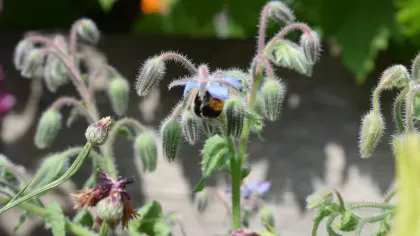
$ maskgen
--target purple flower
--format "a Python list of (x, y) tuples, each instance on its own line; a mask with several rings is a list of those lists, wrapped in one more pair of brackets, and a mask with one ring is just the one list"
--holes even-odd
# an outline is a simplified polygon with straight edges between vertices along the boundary
[(229, 76), (217, 74), (209, 74), (207, 66), (201, 66), (199, 69), (199, 74), (195, 76), (182, 79), (176, 80), (170, 83), (169, 88), (170, 89), (177, 86), (185, 86), (184, 93), (184, 99), (187, 95), (191, 89), (199, 89), (199, 96), (204, 96), (207, 91), (211, 96), (219, 99), (224, 100), (229, 98), (229, 88), (236, 91), (244, 87), (236, 78)]
[(2, 88), (4, 79), (3, 70), (2, 66), (0, 64), (0, 117), (3, 116), (3, 115), (14, 107), (16, 103), (16, 100), (14, 96), (9, 93), (8, 93)]
[[(271, 182), (269, 181), (261, 182), (263, 181), (253, 181), (248, 184), (243, 185), (241, 189), (241, 193), (244, 198), (248, 198), (254, 193), (261, 196), (262, 195), (269, 191), (271, 186)], [(225, 192), (227, 193), (231, 193), (231, 191), (230, 189), (226, 189)]]

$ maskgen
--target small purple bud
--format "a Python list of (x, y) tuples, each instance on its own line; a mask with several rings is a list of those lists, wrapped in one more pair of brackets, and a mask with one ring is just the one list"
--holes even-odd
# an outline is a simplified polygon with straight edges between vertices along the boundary
[(105, 117), (95, 123), (90, 125), (87, 129), (85, 133), (86, 138), (88, 142), (95, 146), (99, 146), (103, 144), (104, 144), (108, 137), (109, 129), (109, 127), (111, 123), (111, 118), (109, 117)]
[(306, 33), (306, 32), (301, 35), (300, 42), (302, 48), (304, 52), (306, 58), (311, 65), (314, 65), (318, 59), (321, 48), (320, 43), (320, 39), (318, 35), (315, 31), (311, 31), (310, 33)]

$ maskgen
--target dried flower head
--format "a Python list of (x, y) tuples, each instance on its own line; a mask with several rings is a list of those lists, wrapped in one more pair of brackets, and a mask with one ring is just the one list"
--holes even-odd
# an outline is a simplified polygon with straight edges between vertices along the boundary
[(114, 227), (121, 221), (123, 228), (128, 227), (129, 220), (139, 216), (138, 212), (133, 209), (130, 202), (131, 198), (125, 190), (126, 185), (134, 182), (134, 178), (120, 178), (117, 180), (114, 179), (105, 172), (99, 171), (99, 175), (100, 183), (91, 189), (82, 190), (80, 193), (71, 195), (75, 200), (75, 204), (74, 209), (92, 207), (97, 207), (97, 218), (96, 216), (94, 227), (100, 227), (104, 219)]

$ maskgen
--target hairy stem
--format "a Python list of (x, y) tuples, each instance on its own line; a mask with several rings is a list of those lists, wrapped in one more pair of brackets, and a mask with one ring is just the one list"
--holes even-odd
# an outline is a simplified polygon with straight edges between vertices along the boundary
[[(63, 183), (73, 176), (78, 170), (84, 162), (89, 155), (89, 154), (92, 149), (92, 145), (88, 142), (87, 142), (80, 153), (76, 159), (67, 171), (60, 177), (54, 181), (48, 184), (47, 184), (40, 188), (35, 190), (28, 194), (22, 197), (10, 202), (6, 205), (0, 209), (0, 214), (36, 196), (53, 188), (54, 188)], [(28, 185), (31, 183), (30, 181)]]
[(361, 235), (361, 233), (365, 224), (374, 223), (378, 222), (383, 220), (391, 214), (392, 214), (391, 212), (387, 212), (376, 216), (363, 218), (361, 220), (357, 226), (356, 233), (357, 236)]
[(298, 29), (302, 30), (304, 34), (305, 33), (308, 34), (311, 38), (312, 34), (311, 31), (312, 33), (310, 26), (309, 28), (306, 24), (300, 23), (293, 23), (286, 26), (278, 33), (268, 42), (266, 47), (265, 50), (270, 51), (276, 42), (283, 37), (288, 33), (293, 30)]
[[(92, 231), (89, 230), (84, 227), (79, 225), (72, 222), (68, 219), (66, 219), (65, 224), (66, 229), (70, 232), (76, 235), (81, 236), (96, 236), (97, 234)], [(41, 216), (39, 217), (45, 218), (46, 214), (47, 214), (46, 210), (38, 206), (28, 203), (21, 203), (18, 207), (34, 215)], [(3, 196), (0, 196), (0, 202), (5, 203), (6, 203), (11, 199)]]
[(77, 30), (82, 22), (84, 21), (82, 20), (77, 20), (72, 26), (70, 33), (70, 42), (71, 56), (74, 64), (75, 63), (76, 65), (77, 61)]
[(269, 11), (271, 7), (271, 3), (267, 3), (264, 8), (261, 14), (260, 19), (259, 31), (258, 38), (258, 54), (262, 54), (265, 46), (265, 39), (266, 27), (268, 16)]
[(101, 226), (100, 231), (100, 236), (107, 236), (110, 229), (110, 226), (108, 222), (106, 221), (104, 221)]
[(391, 210), (395, 208), (395, 205), (387, 203), (366, 202), (360, 202), (362, 203), (351, 203), (347, 204), (348, 208), (350, 209), (367, 208), (376, 208), (384, 210)]
[(81, 111), (84, 116), (88, 122), (89, 123), (93, 123), (96, 121), (86, 109), (79, 101), (72, 97), (61, 97), (55, 101), (51, 106), (51, 108), (55, 109), (59, 109), (63, 107), (65, 105), (69, 105), (73, 106)]
[(381, 91), (382, 91), (382, 87), (381, 86), (377, 86), (374, 91), (373, 96), (372, 102), (373, 112), (377, 114), (381, 113), (380, 112), (380, 103), (379, 99)]
[(396, 126), (398, 133), (400, 133), (404, 132), (404, 121), (402, 107), (403, 109), (403, 103), (409, 90), (408, 88), (405, 88), (398, 96), (394, 104), (393, 115), (394, 120), (396, 124)]
[(395, 188), (389, 192), (385, 197), (384, 201), (385, 203), (389, 203), (396, 194), (397, 194), (398, 190), (399, 189)]
[(198, 71), (196, 67), (184, 56), (180, 54), (173, 52), (166, 52), (162, 54), (159, 57), (164, 60), (172, 60), (176, 61), (180, 63), (188, 70), (193, 74), (198, 74)]
[(326, 228), (328, 233), (328, 235), (337, 235), (337, 234), (334, 230), (332, 226), (332, 224), (337, 216), (340, 214), (336, 212), (334, 213), (332, 213), (332, 214), (328, 220), (326, 224)]

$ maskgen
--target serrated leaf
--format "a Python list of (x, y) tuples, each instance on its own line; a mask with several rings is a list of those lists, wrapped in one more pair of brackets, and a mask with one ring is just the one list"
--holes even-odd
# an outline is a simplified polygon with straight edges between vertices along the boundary
[(94, 222), (94, 220), (92, 216), (89, 211), (85, 210), (81, 210), (74, 216), (73, 221), (75, 223), (84, 226), (89, 227), (91, 228)]
[(68, 157), (60, 153), (58, 154), (54, 154), (45, 158), (42, 162), (36, 173), (31, 185), (30, 186), (31, 189), (36, 189), (49, 183), (53, 181), (63, 174), (68, 168), (69, 165), (68, 160), (69, 162)]
[(98, 0), (100, 5), (105, 12), (106, 12), (110, 11), (117, 0)]
[(294, 70), (299, 73), (309, 76), (312, 74), (312, 65), (308, 62), (304, 53), (301, 47), (297, 44), (289, 40), (282, 39), (284, 40), (279, 40), (275, 42), (271, 49), (265, 52), (266, 56), (274, 63), (278, 66), (280, 66)]
[(65, 236), (65, 217), (63, 213), (61, 208), (58, 203), (55, 202), (47, 206), (46, 210), (46, 214), (44, 219), (45, 221), (45, 226), (47, 229), (51, 229), (54, 236)]
[(161, 206), (157, 201), (151, 201), (138, 210), (138, 213), (141, 215), (135, 219), (130, 221), (130, 225), (129, 228), (132, 236), (138, 233), (144, 233), (151, 236), (167, 236), (171, 234), (171, 229), (167, 223), (163, 214)]
[(210, 138), (206, 140), (205, 144), (202, 151), (202, 174), (204, 178), (208, 178), (214, 171), (224, 166), (230, 157), (230, 153), (225, 139), (218, 135), (215, 135)]

